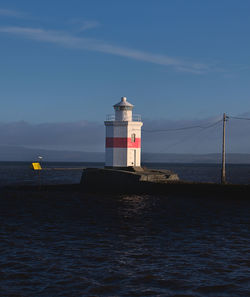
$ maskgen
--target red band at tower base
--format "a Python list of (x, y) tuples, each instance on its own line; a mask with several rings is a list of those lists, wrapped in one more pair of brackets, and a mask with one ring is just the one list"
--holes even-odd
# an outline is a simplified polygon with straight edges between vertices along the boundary
[(106, 140), (106, 148), (141, 148), (141, 138), (135, 138), (135, 141), (133, 142), (132, 143), (131, 138), (121, 137), (107, 137)]

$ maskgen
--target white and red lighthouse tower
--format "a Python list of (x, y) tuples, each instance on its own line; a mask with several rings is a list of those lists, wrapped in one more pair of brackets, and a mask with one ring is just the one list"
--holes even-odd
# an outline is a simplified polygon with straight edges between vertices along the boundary
[(141, 128), (143, 124), (139, 115), (132, 115), (132, 111), (134, 106), (126, 100), (126, 97), (122, 97), (120, 102), (114, 105), (115, 115), (108, 115), (105, 122), (106, 130), (106, 148), (105, 163), (106, 167), (131, 167), (129, 166), (137, 167), (141, 167)]

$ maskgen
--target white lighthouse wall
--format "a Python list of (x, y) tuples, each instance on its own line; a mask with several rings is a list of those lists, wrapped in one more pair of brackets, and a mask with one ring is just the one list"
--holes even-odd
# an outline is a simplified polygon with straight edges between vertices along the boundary
[[(128, 148), (127, 155), (127, 166), (141, 166), (141, 144), (139, 148)], [(130, 122), (128, 123), (127, 136), (128, 138), (132, 138), (132, 135), (135, 134), (135, 138), (139, 138), (141, 142), (141, 126), (144, 124), (141, 122)]]
[(141, 130), (142, 122), (129, 122), (127, 128), (127, 136), (125, 137), (132, 137), (132, 133), (133, 135), (134, 133), (136, 138), (140, 138), (141, 140)]
[[(126, 167), (127, 165), (127, 149), (125, 148), (110, 147), (106, 147), (105, 160), (105, 166), (118, 167)], [(123, 138), (127, 137), (127, 126), (123, 124), (124, 125), (117, 125), (117, 122), (112, 122), (112, 124), (106, 125), (106, 138)]]
[(106, 155), (105, 164), (106, 166), (117, 167), (127, 167), (127, 148), (106, 148), (106, 152), (105, 157)]
[[(131, 148), (107, 147), (106, 146), (105, 163), (106, 166), (117, 167), (138, 166), (141, 166), (141, 147)], [(141, 139), (141, 130), (142, 122), (122, 122), (117, 121), (113, 122), (105, 122), (106, 128), (106, 138), (131, 138), (134, 133), (136, 139)]]
[(125, 166), (141, 166), (141, 149), (139, 148), (128, 148), (127, 151), (127, 165)]
[(115, 113), (115, 117), (116, 121), (132, 121), (132, 110), (117, 110)]
[(117, 125), (107, 125), (106, 128), (106, 136), (107, 138), (120, 137), (127, 137), (127, 126), (124, 125), (120, 126), (116, 124)]

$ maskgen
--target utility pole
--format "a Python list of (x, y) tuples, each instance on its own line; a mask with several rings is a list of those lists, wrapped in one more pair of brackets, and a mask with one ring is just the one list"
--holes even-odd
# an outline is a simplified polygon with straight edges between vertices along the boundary
[(226, 183), (226, 175), (225, 158), (226, 151), (225, 144), (225, 139), (226, 125), (226, 121), (228, 117), (227, 117), (225, 113), (223, 115), (223, 133), (222, 150), (222, 161), (221, 178), (221, 183), (224, 184)]

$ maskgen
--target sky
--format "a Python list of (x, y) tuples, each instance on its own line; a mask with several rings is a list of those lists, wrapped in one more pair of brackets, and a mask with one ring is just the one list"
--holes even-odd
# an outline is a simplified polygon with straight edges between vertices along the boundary
[[(224, 112), (233, 116), (250, 116), (250, 0), (224, 0), (217, 1), (183, 0), (139, 0), (135, 1), (105, 0), (70, 0), (42, 0), (0, 0), (0, 130), (5, 135), (0, 141), (0, 145), (14, 145), (35, 146), (59, 149), (71, 149), (87, 151), (102, 151), (104, 147), (104, 129), (103, 122), (107, 114), (113, 113), (112, 105), (119, 101), (121, 96), (126, 96), (135, 106), (135, 112), (142, 115), (145, 130), (189, 126), (195, 123), (207, 125), (217, 121)], [(207, 131), (191, 141), (191, 137), (195, 131), (165, 134), (157, 133), (144, 135), (144, 150), (155, 152), (217, 152), (220, 148), (220, 132), (216, 128), (213, 132)], [(246, 140), (249, 134), (249, 123), (243, 122), (234, 125), (232, 120), (230, 133), (231, 152), (250, 152), (250, 145)], [(185, 138), (189, 144), (185, 144)]]

